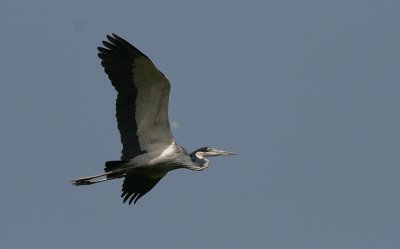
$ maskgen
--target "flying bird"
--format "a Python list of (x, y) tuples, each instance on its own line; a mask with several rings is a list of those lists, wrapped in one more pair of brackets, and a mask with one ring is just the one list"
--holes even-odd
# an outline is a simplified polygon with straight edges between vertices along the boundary
[(123, 202), (135, 203), (155, 186), (169, 171), (182, 168), (198, 171), (206, 169), (209, 165), (208, 157), (235, 155), (234, 153), (215, 149), (210, 147), (202, 147), (190, 153), (184, 148), (176, 143), (171, 132), (168, 116), (168, 105), (170, 89), (170, 83), (163, 73), (159, 71), (150, 59), (127, 41), (112, 33), (112, 36), (107, 36), (108, 41), (102, 41), (104, 47), (98, 47), (98, 54), (105, 72), (117, 92), (116, 107), (116, 117), (122, 145), (122, 153), (121, 160), (105, 162), (105, 172), (100, 174), (71, 180), (73, 185), (89, 185), (114, 179), (123, 178), (122, 193)]

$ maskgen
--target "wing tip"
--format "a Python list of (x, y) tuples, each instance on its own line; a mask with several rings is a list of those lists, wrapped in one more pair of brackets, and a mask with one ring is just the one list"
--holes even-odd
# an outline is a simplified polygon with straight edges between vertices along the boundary
[(123, 203), (129, 202), (128, 203), (128, 205), (131, 205), (133, 201), (133, 204), (137, 204), (136, 203), (143, 195), (142, 193), (138, 192), (130, 192), (132, 193), (127, 192), (123, 192), (121, 195), (121, 198), (123, 198)]

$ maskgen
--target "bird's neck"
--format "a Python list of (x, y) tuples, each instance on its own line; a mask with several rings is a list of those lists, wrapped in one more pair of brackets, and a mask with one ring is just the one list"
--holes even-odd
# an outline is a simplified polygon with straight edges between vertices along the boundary
[(197, 157), (196, 154), (191, 154), (190, 156), (193, 163), (193, 166), (189, 169), (200, 171), (198, 170), (202, 170), (208, 167), (209, 161), (209, 160), (203, 157)]

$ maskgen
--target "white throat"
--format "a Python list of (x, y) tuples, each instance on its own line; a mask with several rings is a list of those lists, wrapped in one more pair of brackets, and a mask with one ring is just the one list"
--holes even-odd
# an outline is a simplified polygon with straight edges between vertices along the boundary
[(204, 154), (206, 153), (200, 151), (198, 152), (196, 152), (195, 155), (198, 159), (203, 159), (204, 158)]

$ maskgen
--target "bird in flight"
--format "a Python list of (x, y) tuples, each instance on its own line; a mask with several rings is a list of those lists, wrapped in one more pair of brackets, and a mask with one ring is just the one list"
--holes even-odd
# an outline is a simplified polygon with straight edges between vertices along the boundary
[(112, 36), (107, 36), (108, 41), (103, 41), (104, 47), (98, 47), (98, 54), (105, 72), (108, 76), (117, 93), (116, 106), (116, 116), (122, 144), (122, 153), (121, 160), (105, 162), (105, 172), (100, 174), (71, 180), (73, 185), (89, 185), (114, 179), (123, 178), (122, 193), (123, 202), (135, 203), (155, 186), (169, 171), (182, 168), (198, 171), (206, 169), (209, 165), (208, 157), (235, 155), (234, 153), (215, 149), (210, 147), (202, 147), (190, 153), (184, 148), (175, 142), (170, 128), (168, 116), (168, 105), (170, 86), (168, 79), (160, 72), (148, 57), (128, 42), (113, 33)]

